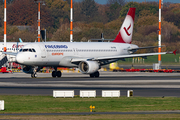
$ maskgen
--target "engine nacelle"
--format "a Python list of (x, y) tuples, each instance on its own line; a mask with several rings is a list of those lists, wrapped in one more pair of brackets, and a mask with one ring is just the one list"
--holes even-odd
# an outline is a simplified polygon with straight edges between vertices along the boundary
[(31, 66), (26, 66), (23, 68), (23, 72), (29, 74), (30, 74), (34, 71), (33, 70)]
[(83, 61), (79, 63), (79, 68), (81, 73), (86, 74), (90, 74), (95, 72), (99, 70), (99, 68), (100, 68), (98, 63), (95, 61)]

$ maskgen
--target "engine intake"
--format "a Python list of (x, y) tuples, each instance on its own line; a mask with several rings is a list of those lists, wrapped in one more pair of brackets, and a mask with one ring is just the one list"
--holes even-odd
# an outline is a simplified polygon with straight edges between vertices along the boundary
[(23, 72), (29, 74), (30, 74), (34, 71), (33, 70), (31, 66), (26, 66), (23, 68)]
[(98, 63), (95, 61), (83, 61), (79, 63), (79, 68), (81, 73), (86, 74), (90, 74), (95, 72), (99, 70), (99, 68), (100, 68)]

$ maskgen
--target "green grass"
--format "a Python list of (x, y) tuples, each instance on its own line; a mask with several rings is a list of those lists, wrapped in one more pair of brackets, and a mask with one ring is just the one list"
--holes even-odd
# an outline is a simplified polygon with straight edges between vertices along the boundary
[(56, 115), (52, 116), (48, 115), (40, 116), (42, 115), (34, 116), (36, 115), (27, 116), (29, 115), (19, 116), (11, 116), (13, 115), (6, 116), (1, 115), (0, 118), (1, 119), (10, 120), (8, 119), (17, 120), (179, 120), (180, 118), (180, 114), (129, 114), (131, 115), (127, 114), (123, 115), (118, 114), (116, 115), (105, 114), (101, 115), (69, 115), (65, 116), (61, 115)]
[[(180, 54), (175, 55), (173, 54), (164, 54), (166, 55), (161, 55), (162, 66), (163, 65), (180, 65), (180, 61), (179, 60)], [(158, 56), (156, 55), (154, 56), (150, 56), (146, 58), (148, 59), (144, 59), (144, 63), (140, 62), (142, 63), (140, 63), (137, 62), (133, 64), (151, 64), (152, 65), (154, 63), (158, 63)], [(132, 59), (134, 58), (128, 58), (124, 60), (127, 60), (125, 61), (120, 61), (117, 63), (122, 64), (132, 64)], [(139, 58), (141, 58), (140, 56)]]
[(0, 111), (0, 113), (53, 113), (74, 112), (89, 112), (89, 106), (91, 105), (95, 106), (95, 112), (110, 112), (137, 111), (158, 111), (175, 110), (179, 110), (180, 108), (180, 98), (172, 97), (167, 97), (163, 98), (159, 97), (133, 97), (129, 98), (125, 97), (115, 98), (104, 98), (100, 97), (96, 98), (81, 98), (77, 97), (73, 98), (54, 98), (51, 96), (31, 96), (11, 95), (0, 95), (0, 100), (4, 100), (5, 102), (5, 109), (4, 111)]

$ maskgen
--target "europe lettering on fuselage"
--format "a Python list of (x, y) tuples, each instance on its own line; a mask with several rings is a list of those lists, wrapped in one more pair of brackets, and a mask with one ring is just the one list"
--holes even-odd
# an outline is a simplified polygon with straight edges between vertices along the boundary
[(13, 44), (12, 48), (21, 48), (25, 45), (21, 45)]
[(45, 45), (45, 48), (54, 48), (52, 49), (57, 48), (68, 48), (68, 46), (66, 45)]

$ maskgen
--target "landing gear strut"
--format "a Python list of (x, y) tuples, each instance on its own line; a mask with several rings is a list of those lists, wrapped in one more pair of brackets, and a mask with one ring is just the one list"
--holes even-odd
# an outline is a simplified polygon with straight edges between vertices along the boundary
[(52, 72), (52, 76), (53, 78), (57, 77), (61, 77), (62, 74), (61, 71), (57, 71), (57, 68), (54, 69), (56, 70)]
[(94, 73), (90, 74), (90, 77), (97, 77), (95, 78), (99, 77), (99, 72), (97, 71)]
[(34, 73), (32, 73), (31, 76), (32, 78), (36, 78), (37, 76), (36, 72)]
[(31, 74), (31, 76), (32, 78), (36, 78), (37, 77), (36, 70), (34, 68), (33, 71)]

